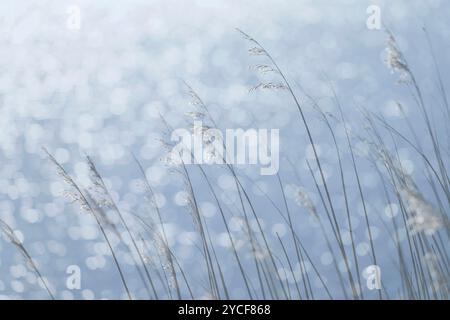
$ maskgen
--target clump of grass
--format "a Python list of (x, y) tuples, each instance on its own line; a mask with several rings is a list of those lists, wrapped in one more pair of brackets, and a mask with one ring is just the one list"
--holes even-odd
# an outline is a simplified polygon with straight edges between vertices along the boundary
[(44, 277), (43, 277), (36, 264), (22, 242), (17, 236), (13, 229), (4, 221), (0, 218), (0, 232), (5, 235), (10, 242), (14, 245), (23, 256), (28, 264), (36, 275), (38, 280), (42, 283), (50, 298), (54, 300), (55, 298), (48, 285)]
[[(224, 144), (224, 165), (214, 169), (223, 170), (233, 178), (237, 200), (235, 204), (226, 203), (220, 195), (212, 175), (204, 165), (186, 166), (177, 154), (169, 153), (170, 164), (183, 180), (183, 189), (188, 194), (187, 209), (200, 240), (194, 244), (197, 249), (205, 279), (192, 279), (170, 246), (164, 226), (164, 212), (157, 206), (154, 189), (145, 175), (144, 165), (134, 157), (145, 186), (147, 199), (152, 207), (146, 216), (133, 214), (143, 229), (134, 229), (113, 198), (91, 158), (87, 159), (94, 188), (88, 192), (79, 187), (52, 155), (45, 150), (48, 157), (58, 170), (58, 174), (69, 187), (68, 197), (80, 205), (81, 209), (93, 215), (109, 247), (127, 295), (131, 299), (132, 295), (119, 262), (105, 230), (109, 228), (118, 233), (118, 228), (101, 208), (106, 207), (113, 209), (131, 240), (130, 252), (137, 254), (136, 269), (143, 285), (150, 284), (149, 296), (156, 299), (163, 297), (180, 299), (186, 297), (194, 299), (199, 291), (213, 299), (233, 299), (230, 281), (224, 263), (239, 270), (239, 277), (234, 282), (240, 282), (249, 299), (314, 299), (320, 297), (358, 299), (367, 299), (361, 279), (363, 260), (357, 254), (357, 236), (355, 232), (353, 213), (357, 210), (349, 199), (357, 199), (361, 203), (364, 228), (369, 241), (370, 263), (376, 265), (386, 262), (379, 258), (386, 248), (377, 246), (372, 233), (374, 219), (380, 220), (389, 237), (384, 241), (393, 243), (395, 254), (391, 259), (399, 276), (399, 283), (382, 283), (382, 288), (377, 291), (378, 299), (390, 299), (395, 292), (396, 298), (415, 299), (448, 299), (450, 291), (449, 227), (450, 187), (447, 150), (441, 140), (448, 138), (448, 132), (443, 136), (432, 124), (432, 115), (413, 71), (392, 33), (388, 31), (386, 64), (393, 73), (399, 76), (400, 84), (408, 87), (422, 117), (427, 132), (423, 135), (430, 143), (433, 152), (427, 152), (421, 144), (413, 126), (405, 116), (404, 120), (410, 130), (408, 134), (401, 132), (380, 115), (359, 106), (360, 114), (365, 125), (365, 132), (356, 132), (350, 129), (344, 107), (337, 94), (331, 81), (326, 79), (337, 113), (324, 112), (319, 100), (302, 90), (298, 91), (274, 58), (262, 44), (245, 32), (237, 30), (251, 46), (249, 53), (265, 59), (266, 64), (257, 64), (252, 69), (266, 75), (273, 75), (273, 80), (257, 84), (249, 90), (255, 93), (261, 89), (284, 91), (290, 99), (299, 117), (298, 131), (305, 132), (314, 157), (306, 162), (308, 173), (311, 184), (297, 190), (296, 199), (299, 206), (292, 208), (285, 193), (285, 180), (280, 172), (276, 177), (280, 190), (280, 195), (263, 193), (269, 204), (265, 210), (278, 216), (289, 226), (289, 238), (282, 239), (277, 232), (274, 242), (260, 223), (263, 214), (257, 207), (244, 180), (254, 182), (250, 177), (225, 161), (227, 150)], [(325, 272), (319, 267), (296, 226), (302, 217), (305, 210), (319, 225), (320, 233), (333, 259), (334, 276), (339, 284), (342, 295), (328, 286)], [(339, 172), (338, 183), (333, 187), (327, 179), (310, 121), (311, 111), (325, 124)], [(232, 260), (222, 261), (210, 228), (199, 207), (199, 196), (209, 196), (218, 208), (223, 229), (229, 240)], [(369, 208), (376, 205), (370, 201), (361, 179), (361, 167), (370, 164), (381, 181), (380, 196), (391, 211), (391, 223), (387, 223), (378, 216), (370, 214)], [(207, 124), (198, 130), (219, 129), (220, 124), (212, 115), (208, 106), (191, 86), (186, 84), (192, 107), (185, 115), (187, 124), (192, 126), (192, 120), (202, 120)], [(407, 172), (400, 161), (399, 145), (405, 145), (416, 154), (424, 166), (424, 176), (433, 199), (424, 192), (425, 186)], [(424, 29), (437, 73), (438, 87), (445, 110), (449, 110), (445, 88), (441, 77), (429, 34)], [(246, 245), (240, 248), (229, 224), (229, 217), (239, 217), (243, 223), (243, 231)], [(13, 235), (10, 228), (0, 220), (2, 231), (9, 236), (29, 261), (33, 260)], [(362, 142), (369, 150), (366, 157), (358, 156), (355, 142)], [(198, 173), (208, 194), (200, 194), (193, 178)], [(162, 114), (161, 119), (166, 134), (173, 130)], [(320, 199), (315, 204), (306, 190), (315, 190)], [(343, 128), (343, 143), (337, 139), (336, 126)], [(312, 284), (314, 275), (319, 281), (323, 289), (314, 289)], [(162, 143), (170, 152), (173, 147), (168, 139), (162, 139)], [(349, 246), (344, 245), (344, 229), (349, 233)], [(344, 203), (343, 209), (337, 205), (337, 196), (342, 196)], [(392, 203), (398, 207), (399, 215), (393, 215)], [(293, 284), (281, 279), (291, 276)], [(342, 259), (344, 268), (338, 266), (338, 259)], [(297, 177), (299, 185), (306, 184)], [(295, 270), (295, 262), (299, 269), (299, 275)], [(33, 263), (36, 274), (42, 278)], [(164, 294), (157, 285), (158, 280)], [(352, 183), (357, 189), (350, 189)]]
[(105, 228), (101, 221), (102, 221), (98, 213), (89, 202), (80, 187), (75, 182), (60, 163), (44, 148), (43, 150), (46, 154), (48, 158), (53, 164), (57, 170), (58, 176), (66, 183), (69, 188), (65, 194), (72, 202), (79, 204), (81, 209), (86, 212), (87, 212), (93, 216), (107, 244), (109, 248), (115, 264), (119, 273), (122, 283), (127, 295), (130, 300), (132, 299), (132, 295), (129, 289), (122, 270), (111, 242), (107, 235)]

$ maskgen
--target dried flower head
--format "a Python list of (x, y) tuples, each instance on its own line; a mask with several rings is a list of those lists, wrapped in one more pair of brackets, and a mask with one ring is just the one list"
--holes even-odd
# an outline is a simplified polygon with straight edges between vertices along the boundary
[(84, 211), (94, 214), (89, 203), (79, 187), (65, 170), (59, 162), (44, 148), (43, 149), (46, 154), (48, 158), (54, 165), (57, 171), (57, 175), (65, 182), (68, 187), (68, 189), (64, 191), (64, 196), (68, 199), (73, 203), (78, 203), (83, 212)]
[(207, 125), (201, 124), (203, 125), (193, 125), (191, 129), (193, 134), (195, 135), (202, 136), (204, 140), (208, 136), (207, 131), (210, 129), (212, 129), (212, 127)]
[(318, 214), (315, 206), (314, 203), (305, 189), (301, 187), (299, 187), (295, 194), (295, 200), (298, 205), (305, 208), (314, 218), (318, 218)]
[(400, 77), (399, 82), (404, 83), (409, 82), (411, 78), (411, 73), (409, 68), (404, 58), (402, 53), (399, 49), (394, 37), (390, 34), (387, 44), (386, 52), (387, 56), (385, 61), (388, 67), (392, 73), (398, 73)]
[(191, 112), (186, 112), (185, 115), (190, 118), (194, 120), (203, 120), (205, 118), (205, 114), (203, 112), (189, 111)]
[(445, 225), (442, 214), (437, 211), (435, 207), (424, 198), (418, 191), (407, 188), (402, 188), (400, 193), (405, 204), (406, 209), (410, 216), (407, 222), (411, 232), (414, 235), (423, 232), (428, 235), (432, 235)]
[(278, 70), (277, 70), (271, 66), (267, 65), (263, 65), (260, 64), (256, 65), (250, 66), (250, 69), (258, 71), (264, 74), (271, 72), (279, 73)]
[(285, 84), (281, 83), (275, 83), (269, 82), (267, 83), (260, 83), (257, 85), (249, 89), (250, 92), (260, 89), (273, 90), (286, 90), (287, 88), (287, 86)]
[(114, 205), (109, 193), (103, 180), (96, 168), (94, 163), (90, 157), (86, 155), (86, 161), (88, 165), (91, 184), (88, 189), (91, 197), (100, 208), (112, 208)]
[(263, 48), (259, 47), (253, 47), (248, 50), (248, 52), (252, 55), (265, 55), (267, 54), (265, 50)]

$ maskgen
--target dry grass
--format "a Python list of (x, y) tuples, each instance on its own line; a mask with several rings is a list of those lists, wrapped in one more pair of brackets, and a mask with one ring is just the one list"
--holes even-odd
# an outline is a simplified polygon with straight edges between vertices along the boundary
[[(153, 209), (147, 216), (124, 216), (108, 190), (92, 159), (87, 157), (93, 189), (88, 192), (81, 189), (52, 155), (45, 151), (69, 189), (67, 195), (85, 211), (93, 215), (110, 249), (122, 283), (129, 298), (133, 296), (105, 229), (124, 228), (132, 241), (128, 249), (135, 259), (136, 272), (151, 299), (166, 298), (172, 299), (199, 298), (198, 293), (213, 299), (232, 299), (229, 281), (223, 267), (231, 265), (238, 270), (239, 279), (249, 299), (313, 299), (320, 297), (331, 299), (342, 297), (350, 299), (366, 299), (361, 258), (357, 255), (353, 216), (356, 209), (349, 201), (357, 196), (362, 205), (364, 226), (369, 238), (371, 264), (378, 265), (386, 249), (375, 245), (371, 228), (374, 217), (369, 212), (368, 192), (361, 183), (361, 165), (369, 162), (383, 184), (380, 193), (386, 204), (397, 204), (400, 214), (387, 223), (378, 217), (389, 236), (385, 241), (393, 244), (396, 256), (391, 259), (397, 270), (388, 271), (399, 276), (399, 285), (382, 282), (382, 288), (377, 291), (378, 299), (448, 299), (450, 295), (449, 230), (448, 213), (450, 206), (450, 183), (448, 175), (448, 146), (444, 143), (448, 138), (448, 132), (439, 132), (432, 124), (432, 115), (413, 72), (397, 43), (393, 34), (388, 31), (388, 67), (399, 76), (400, 84), (409, 88), (427, 131), (419, 134), (430, 143), (433, 151), (427, 152), (420, 143), (413, 126), (404, 118), (410, 129), (410, 133), (402, 133), (379, 114), (360, 108), (361, 117), (365, 123), (366, 132), (355, 133), (349, 129), (344, 107), (335, 92), (331, 81), (326, 80), (338, 113), (334, 114), (323, 111), (319, 101), (302, 90), (296, 90), (271, 54), (255, 39), (243, 31), (237, 30), (251, 46), (248, 53), (265, 58), (265, 64), (257, 64), (254, 70), (274, 77), (271, 81), (255, 85), (252, 89), (282, 90), (290, 99), (299, 117), (298, 131), (305, 132), (314, 156), (312, 161), (307, 163), (313, 184), (298, 190), (297, 200), (302, 210), (306, 210), (318, 224), (327, 247), (333, 258), (333, 269), (341, 290), (331, 289), (312, 253), (296, 229), (299, 208), (293, 209), (285, 194), (285, 184), (281, 174), (277, 176), (282, 202), (276, 200), (276, 195), (264, 194), (272, 206), (266, 209), (281, 218), (289, 228), (289, 238), (278, 237), (273, 242), (259, 221), (262, 214), (256, 208), (243, 180), (250, 178), (229, 163), (216, 169), (225, 171), (233, 177), (238, 203), (233, 207), (223, 202), (205, 166), (199, 164), (191, 166), (181, 163), (174, 169), (184, 182), (184, 188), (188, 195), (188, 212), (200, 241), (196, 243), (201, 259), (197, 265), (204, 270), (205, 279), (193, 279), (183, 268), (169, 244), (163, 222), (165, 213), (156, 205), (155, 193), (139, 160), (135, 157), (136, 163), (145, 185), (148, 201)], [(339, 188), (345, 204), (344, 209), (337, 209), (335, 189), (326, 178), (322, 161), (317, 150), (307, 108), (325, 123), (331, 144), (334, 149), (339, 177)], [(200, 175), (204, 187), (220, 212), (220, 222), (229, 240), (232, 260), (222, 261), (207, 222), (200, 212), (197, 192), (192, 177), (195, 173)], [(407, 146), (423, 163), (425, 176), (434, 197), (433, 201), (428, 198), (411, 175), (403, 168), (398, 152), (399, 145)], [(219, 128), (217, 120), (212, 117), (208, 107), (192, 87), (187, 86), (193, 107), (186, 115), (187, 122), (200, 118), (211, 128)], [(429, 36), (425, 29), (429, 48), (436, 66), (436, 77), (444, 107), (443, 111), (450, 122), (450, 110), (445, 89)], [(229, 225), (230, 214), (243, 220), (246, 248), (240, 249)], [(42, 278), (31, 257), (6, 223), (0, 221), (1, 230), (24, 255), (38, 276)], [(355, 146), (357, 142), (368, 146), (369, 152), (365, 160), (355, 154)], [(121, 226), (115, 225), (101, 208), (111, 208), (119, 217)], [(336, 129), (339, 125), (345, 129), (344, 145), (338, 140)], [(316, 204), (312, 202), (306, 190), (316, 190), (320, 200)], [(295, 280), (293, 284), (283, 280), (278, 273), (282, 269)], [(350, 233), (350, 246), (344, 245), (343, 232), (344, 228)], [(127, 219), (137, 219), (142, 228), (132, 229)], [(172, 130), (167, 119), (160, 117), (168, 133)], [(313, 288), (313, 277), (320, 281), (322, 289)], [(172, 143), (167, 139), (162, 144), (170, 150)], [(300, 268), (300, 275), (293, 270), (296, 263)], [(356, 192), (349, 188), (350, 183), (357, 187)], [(337, 261), (344, 261), (344, 267), (339, 267)], [(350, 174), (343, 168), (347, 166), (351, 168)], [(50, 298), (54, 297), (46, 285)], [(151, 244), (140, 247), (138, 243)], [(256, 222), (256, 226), (250, 223), (251, 219)]]

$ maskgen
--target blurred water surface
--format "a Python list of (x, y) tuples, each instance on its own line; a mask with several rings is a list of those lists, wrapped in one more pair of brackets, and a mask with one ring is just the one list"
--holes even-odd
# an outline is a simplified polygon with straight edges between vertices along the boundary
[[(45, 146), (81, 185), (88, 186), (89, 180), (84, 153), (92, 157), (119, 205), (132, 222), (132, 214), (146, 215), (149, 211), (141, 186), (141, 176), (132, 157), (132, 151), (141, 160), (149, 180), (156, 192), (170, 242), (193, 283), (198, 297), (207, 298), (202, 286), (207, 282), (203, 271), (198, 265), (198, 251), (192, 241), (196, 234), (183, 200), (184, 189), (179, 176), (169, 171), (163, 160), (165, 151), (159, 143), (163, 129), (159, 116), (163, 114), (174, 128), (186, 126), (183, 114), (191, 109), (184, 81), (193, 87), (210, 108), (221, 128), (279, 128), (281, 133), (281, 176), (285, 181), (289, 203), (298, 215), (298, 229), (332, 289), (338, 287), (328, 250), (308, 214), (296, 203), (291, 189), (303, 184), (315, 202), (319, 200), (304, 160), (314, 158), (295, 106), (284, 93), (267, 91), (247, 92), (260, 81), (249, 67), (262, 61), (247, 54), (249, 45), (235, 29), (239, 28), (250, 34), (265, 46), (295, 85), (295, 90), (304, 90), (318, 99), (326, 110), (336, 112), (324, 75), (334, 83), (351, 127), (360, 131), (358, 105), (384, 115), (399, 131), (407, 127), (396, 108), (395, 100), (404, 105), (413, 124), (419, 116), (408, 91), (395, 83), (396, 79), (383, 64), (387, 35), (381, 30), (367, 30), (367, 6), (380, 5), (383, 24), (394, 32), (420, 83), (429, 105), (437, 104), (437, 89), (433, 63), (422, 28), (426, 26), (431, 36), (444, 81), (448, 83), (450, 30), (448, 1), (364, 1), (358, 0), (320, 1), (173, 1), (23, 1), (2, 0), (0, 7), (0, 217), (14, 228), (60, 299), (78, 299), (125, 298), (115, 267), (94, 220), (62, 196), (63, 183), (40, 149)], [(8, 241), (0, 241), (0, 298), (47, 298), (20, 254)], [(231, 263), (222, 266), (234, 298), (246, 297), (214, 201), (197, 172), (193, 178), (201, 209), (212, 231), (220, 256)], [(276, 232), (286, 237), (286, 225), (268, 203), (261, 190), (271, 195), (282, 209), (283, 205), (276, 177), (260, 177), (256, 167), (241, 167), (241, 173), (253, 177), (258, 187), (244, 179), (271, 241), (277, 243)], [(361, 165), (361, 178), (369, 201), (376, 246), (383, 248), (386, 238), (381, 221), (388, 221), (379, 179), (368, 163)], [(312, 129), (336, 198), (340, 199), (336, 162), (324, 124), (308, 109)], [(368, 243), (355, 181), (349, 182), (358, 252), (365, 266), (370, 265)], [(220, 191), (221, 200), (232, 208), (238, 204), (233, 179), (223, 168), (208, 167), (207, 172)], [(138, 298), (147, 298), (124, 245), (116, 245), (131, 286)], [(422, 162), (404, 146), (399, 152), (405, 167), (420, 181), (424, 181)], [(396, 282), (388, 248), (380, 253), (385, 284), (396, 294)], [(79, 265), (82, 273), (81, 290), (69, 290), (66, 285), (68, 265)], [(436, 129), (448, 127), (436, 107), (433, 121)], [(70, 21), (73, 10), (80, 10), (80, 28), (74, 28)], [(238, 238), (240, 221), (230, 215), (230, 222)], [(302, 181), (298, 181), (286, 159), (290, 159)], [(313, 284), (320, 293), (321, 283), (313, 276)], [(339, 141), (346, 146), (343, 132)], [(424, 129), (417, 120), (417, 130)], [(429, 142), (423, 138), (428, 151)], [(135, 220), (131, 226), (139, 228)]]

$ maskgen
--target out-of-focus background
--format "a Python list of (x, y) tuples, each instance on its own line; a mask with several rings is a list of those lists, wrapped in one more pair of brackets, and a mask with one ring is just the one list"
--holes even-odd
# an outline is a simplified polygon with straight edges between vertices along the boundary
[[(163, 160), (165, 151), (159, 142), (162, 137), (161, 112), (174, 129), (186, 126), (183, 114), (191, 108), (184, 82), (188, 83), (208, 105), (221, 128), (280, 128), (280, 175), (285, 181), (288, 200), (297, 210), (297, 229), (331, 289), (338, 287), (329, 252), (314, 223), (295, 203), (291, 191), (301, 183), (294, 179), (294, 170), (315, 202), (319, 200), (304, 161), (314, 157), (292, 100), (280, 91), (248, 91), (260, 81), (250, 66), (260, 62), (260, 57), (248, 56), (249, 43), (234, 28), (240, 28), (264, 45), (295, 85), (295, 89), (315, 96), (329, 112), (336, 112), (325, 77), (333, 82), (352, 130), (360, 130), (358, 107), (362, 106), (382, 115), (400, 130), (406, 126), (396, 104), (401, 101), (413, 125), (419, 116), (408, 90), (398, 84), (384, 62), (387, 34), (382, 30), (369, 30), (366, 25), (369, 5), (379, 5), (383, 25), (392, 31), (414, 71), (430, 106), (438, 101), (433, 62), (422, 26), (429, 32), (444, 81), (448, 80), (450, 25), (449, 20), (450, 4), (443, 0), (408, 0), (386, 1), (351, 0), (247, 1), (36, 1), (1, 0), (0, 5), (0, 218), (12, 226), (59, 299), (112, 299), (125, 297), (116, 269), (94, 219), (63, 197), (64, 183), (46, 158), (41, 148), (45, 146), (81, 185), (87, 185), (89, 180), (84, 154), (91, 156), (121, 208), (132, 221), (132, 214), (145, 215), (148, 207), (141, 186), (141, 176), (132, 157), (132, 152), (141, 160), (148, 179), (157, 194), (157, 204), (163, 213), (170, 244), (192, 282), (197, 298), (207, 298), (202, 289), (206, 280), (198, 263), (198, 249), (193, 243), (197, 236), (183, 200), (185, 190), (178, 175), (169, 170)], [(35, 275), (14, 246), (3, 238), (0, 242), (0, 298), (47, 298), (47, 293), (37, 285)], [(368, 198), (375, 245), (384, 249), (379, 251), (384, 284), (395, 294), (398, 280), (389, 253), (394, 247), (383, 244), (388, 237), (383, 230), (383, 221), (389, 221), (378, 177), (368, 163), (361, 165), (361, 181)], [(253, 178), (256, 184), (245, 181), (271, 242), (277, 242), (276, 234), (288, 237), (287, 226), (267, 203), (261, 189), (284, 207), (275, 176), (261, 177), (256, 166), (243, 167), (240, 171)], [(200, 208), (213, 233), (213, 240), (220, 256), (231, 257), (229, 241), (220, 222), (218, 208), (199, 177), (193, 177)], [(326, 127), (311, 110), (307, 110), (327, 178), (332, 186), (338, 184), (336, 161)], [(354, 220), (357, 251), (363, 267), (371, 265), (369, 247), (355, 181), (349, 183)], [(212, 166), (207, 169), (224, 202), (232, 209), (237, 203), (234, 181), (226, 170)], [(131, 265), (133, 261), (123, 246), (117, 245), (118, 254), (135, 297), (146, 298), (146, 294)], [(222, 266), (234, 298), (246, 298), (236, 266), (230, 258)], [(408, 148), (399, 148), (399, 154), (405, 168), (420, 181), (424, 181), (422, 163)], [(71, 290), (66, 286), (67, 268), (72, 264), (81, 268), (81, 290)], [(437, 129), (449, 126), (436, 112), (433, 124)], [(312, 275), (312, 284), (323, 299), (320, 281)], [(229, 215), (231, 226), (238, 236), (240, 223)], [(79, 13), (79, 25), (72, 18)], [(364, 145), (357, 150), (364, 156)], [(368, 297), (376, 297), (375, 293), (367, 292)], [(346, 143), (341, 131), (342, 146)]]

